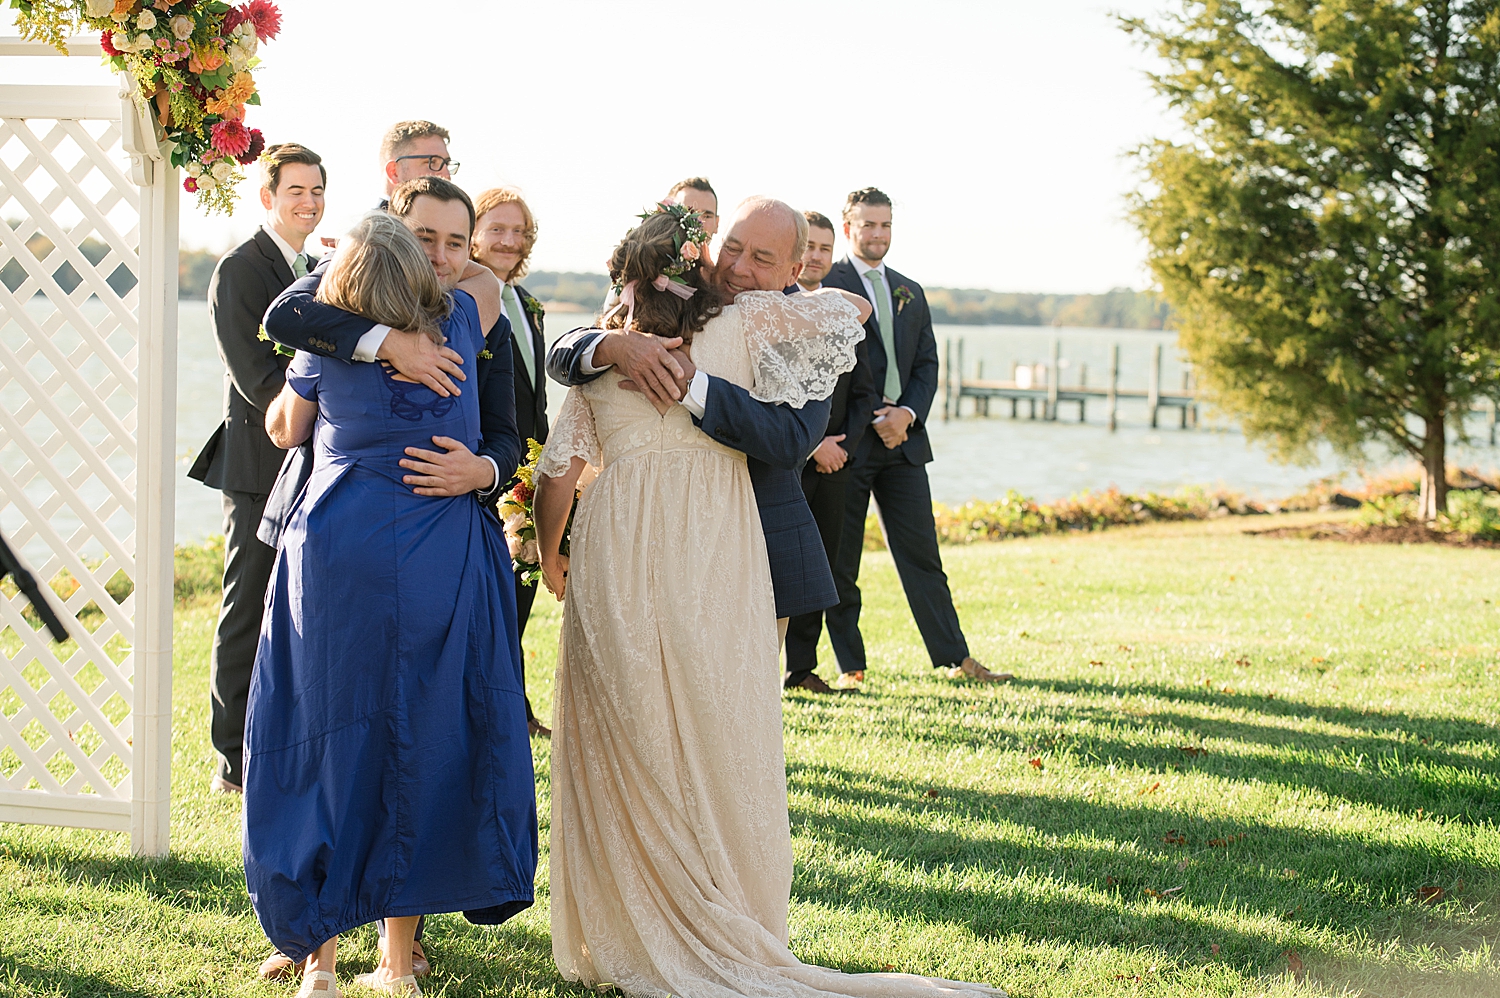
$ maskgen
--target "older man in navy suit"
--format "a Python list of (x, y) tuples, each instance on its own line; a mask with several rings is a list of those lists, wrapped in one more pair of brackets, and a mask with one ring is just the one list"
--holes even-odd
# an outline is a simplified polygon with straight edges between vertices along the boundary
[(937, 389), (938, 359), (930, 312), (921, 285), (884, 265), (891, 239), (892, 205), (888, 196), (872, 187), (850, 193), (842, 219), (852, 254), (834, 265), (822, 284), (861, 295), (874, 305), (874, 313), (866, 324), (868, 356), (874, 382), (884, 399), (853, 455), (853, 473), (847, 488), (844, 528), (834, 569), (840, 601), (826, 616), (831, 643), (847, 682), (863, 682), (867, 656), (859, 629), (861, 594), (857, 584), (866, 514), (872, 494), (878, 506), (881, 525), (916, 622), (934, 667), (944, 668), (950, 678), (995, 682), (1013, 678), (990, 671), (971, 656), (950, 592), (938, 548), (926, 465), (933, 459), (924, 424)]
[[(560, 337), (548, 353), (548, 373), (566, 386), (588, 382), (614, 365), (640, 390), (663, 402), (681, 401), (701, 429), (720, 443), (745, 453), (765, 535), (779, 625), (783, 639), (789, 617), (826, 609), (838, 600), (818, 529), (800, 485), (799, 472), (824, 435), (830, 416), (829, 399), (810, 401), (800, 408), (757, 401), (745, 389), (694, 368), (686, 355), (673, 350), (681, 341), (628, 331), (580, 329)], [(747, 290), (795, 290), (808, 231), (806, 219), (785, 203), (766, 198), (750, 198), (739, 206), (721, 245), (712, 279), (732, 297)]]

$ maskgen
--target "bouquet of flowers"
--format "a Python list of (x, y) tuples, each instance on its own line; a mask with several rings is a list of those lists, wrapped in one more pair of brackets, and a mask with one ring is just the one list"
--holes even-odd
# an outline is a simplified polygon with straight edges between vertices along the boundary
[[(533, 513), (537, 467), (543, 446), (534, 439), (529, 439), (527, 459), (516, 470), (517, 483), (500, 501), (498, 511), (503, 523), (516, 577), (525, 585), (540, 585), (542, 577), (539, 549)], [(565, 556), (569, 555), (571, 529), (581, 491), (575, 490), (572, 507), (560, 542), (560, 553)]]
[(219, 0), (10, 0), (22, 37), (44, 41), (66, 51), (66, 38), (81, 29), (98, 29), (106, 63), (117, 71), (129, 72), (138, 84), (137, 97), (143, 112), (154, 113), (164, 135), (172, 164), (185, 170), (184, 189), (197, 194), (199, 207), (209, 212), (233, 213), (236, 184), (244, 177), (241, 167), (255, 162), (266, 145), (261, 131), (244, 126), (245, 107), (261, 103), (251, 71), (258, 65), (257, 51), (260, 41), (274, 39), (281, 27), (281, 13), (272, 0), (250, 0), (237, 8)]

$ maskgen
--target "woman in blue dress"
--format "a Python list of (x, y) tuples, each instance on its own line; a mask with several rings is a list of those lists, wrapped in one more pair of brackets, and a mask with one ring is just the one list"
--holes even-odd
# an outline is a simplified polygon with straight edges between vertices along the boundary
[[(379, 969), (360, 981), (397, 993), (420, 994), (410, 968), (412, 935), (419, 915), (457, 911), (484, 925), (501, 922), (532, 904), (538, 830), (510, 561), (500, 525), (471, 494), (448, 498), (416, 495), (402, 480), (404, 450), (446, 435), (477, 448), (480, 416), (475, 392), (445, 398), (379, 364), (350, 363), (298, 353), (266, 421), (273, 441), (284, 448), (314, 438), (312, 475), (288, 522), (271, 580), (247, 716), (244, 853), (249, 894), (263, 929), (281, 952), (305, 965), (301, 995), (338, 995), (334, 972), (338, 933), (383, 918), (390, 937)], [(319, 299), (397, 329), (422, 329), (473, 363), (500, 308), (498, 287), (445, 292), (420, 244), (399, 218), (372, 213), (346, 237), (318, 292)]]

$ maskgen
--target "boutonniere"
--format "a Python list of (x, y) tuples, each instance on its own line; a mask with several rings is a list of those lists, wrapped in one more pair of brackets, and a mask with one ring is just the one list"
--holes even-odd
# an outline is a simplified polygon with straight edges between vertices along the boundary
[[(295, 357), (295, 351), (279, 343), (273, 344), (273, 350), (276, 355), (287, 357)], [(259, 341), (270, 342), (270, 338), (262, 324), (258, 329), (257, 338)]]
[(896, 301), (896, 313), (899, 315), (906, 304), (914, 299), (914, 295), (910, 288), (903, 284), (896, 288), (893, 295)]
[(540, 318), (545, 315), (545, 310), (542, 303), (529, 294), (523, 292), (521, 295), (521, 300), (524, 311), (533, 317)]
[(486, 360), (493, 359), (493, 352), (486, 348), (478, 352), (477, 359)]

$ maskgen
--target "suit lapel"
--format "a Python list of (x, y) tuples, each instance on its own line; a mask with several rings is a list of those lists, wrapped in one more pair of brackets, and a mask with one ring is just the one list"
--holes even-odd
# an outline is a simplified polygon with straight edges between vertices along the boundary
[[(830, 276), (842, 269), (843, 289), (858, 294), (871, 304), (872, 311), (869, 320), (865, 323), (867, 352), (878, 389), (883, 384), (886, 365), (897, 362), (896, 358), (887, 357), (878, 322), (878, 309), (870, 294), (867, 293), (859, 267), (851, 258), (846, 256), (830, 272)], [(899, 326), (893, 311), (893, 326)], [(878, 355), (881, 360), (877, 369), (875, 359)], [(891, 272), (887, 268), (888, 279)], [(893, 328), (893, 343), (895, 332)]]
[[(533, 401), (541, 397), (543, 380), (545, 376), (545, 342), (538, 323), (526, 309), (526, 300), (532, 296), (520, 285), (514, 285), (518, 301), (526, 327), (525, 333), (530, 339), (533, 361), (533, 374), (531, 388)], [(519, 356), (516, 362), (524, 364)]]
[(295, 278), (280, 249), (267, 233), (262, 228), (257, 230), (253, 238), (256, 246), (280, 282), (283, 289), (293, 283)]

